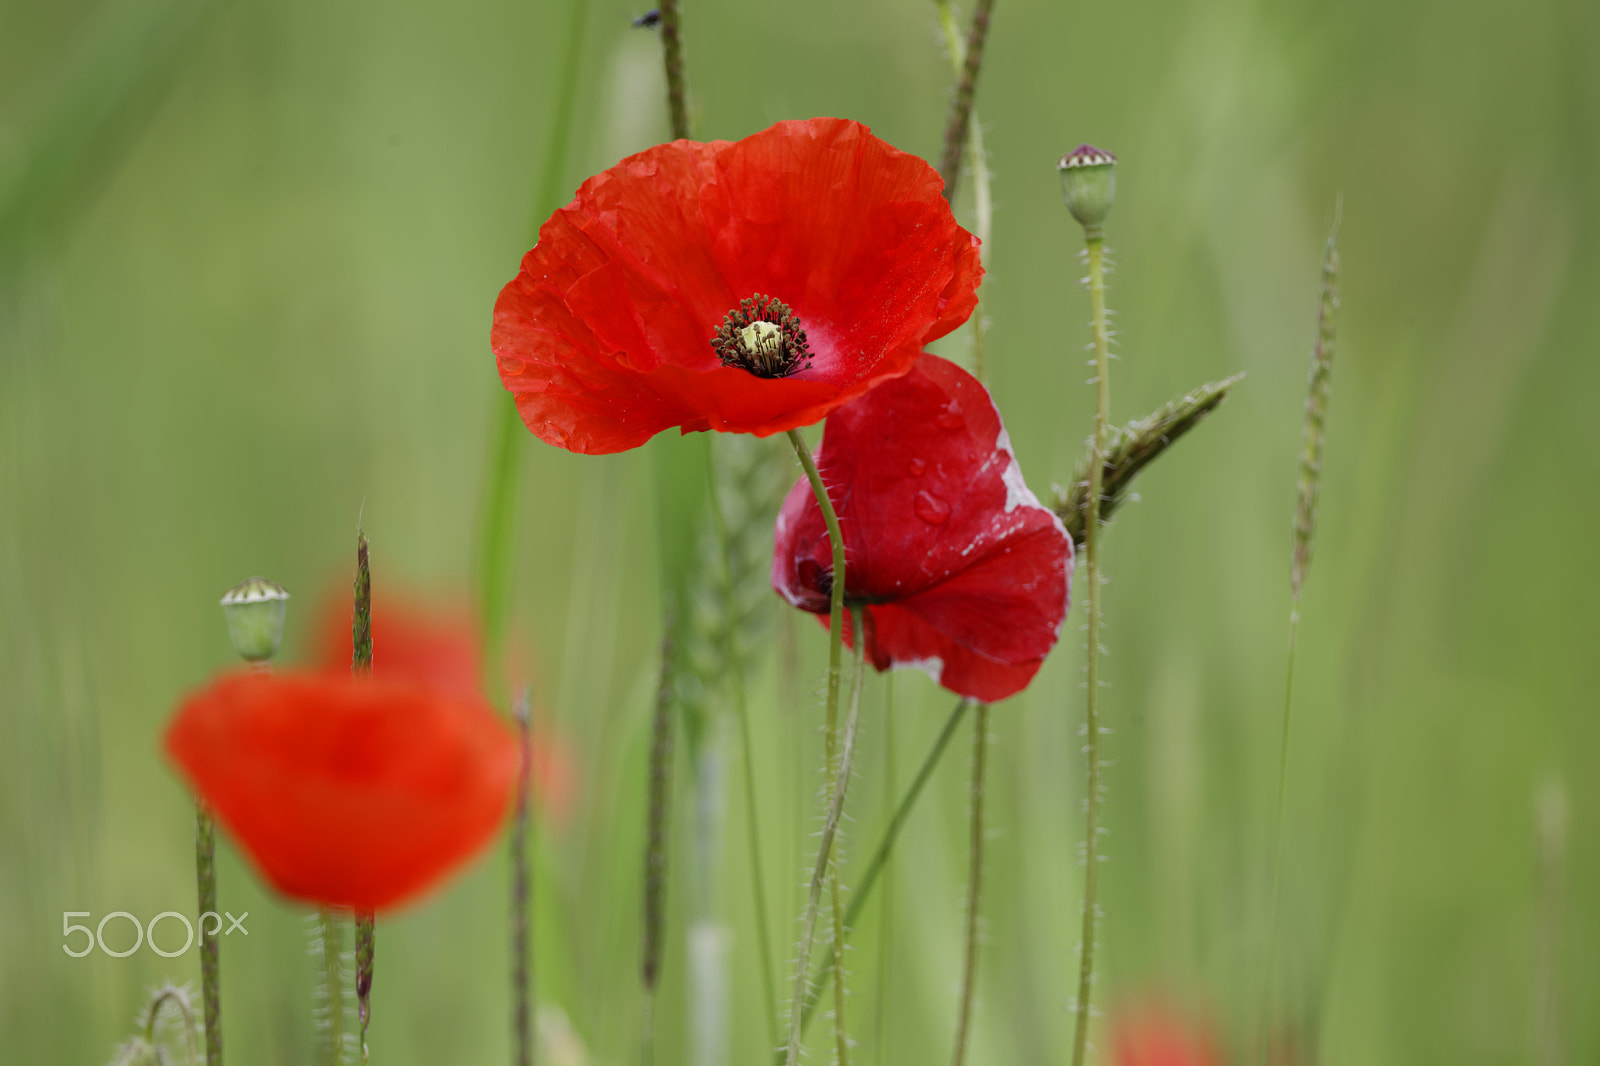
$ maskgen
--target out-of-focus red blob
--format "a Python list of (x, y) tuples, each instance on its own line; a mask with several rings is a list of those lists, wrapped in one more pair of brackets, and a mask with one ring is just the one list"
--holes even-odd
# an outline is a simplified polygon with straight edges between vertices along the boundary
[(1208, 1030), (1187, 1020), (1180, 1014), (1164, 1007), (1146, 1006), (1135, 1011), (1119, 1015), (1113, 1029), (1113, 1049), (1116, 1066), (1220, 1066), (1222, 1059)]
[[(1024, 481), (999, 416), (987, 390), (971, 375), (938, 356), (924, 355), (910, 373), (875, 389), (829, 416), (816, 461), (839, 517), (847, 554), (846, 602), (864, 606), (868, 656), (878, 670), (901, 666), (920, 667), (953, 692), (991, 703), (1027, 686), (1056, 642), (1067, 608), (1073, 557), (1072, 541), (1055, 515), (1039, 503)], [(832, 582), (832, 544), (808, 482), (802, 478), (786, 497), (776, 526), (772, 584), (790, 603), (827, 618)], [(853, 648), (855, 636), (847, 614), (845, 636)]]
[(483, 702), (400, 680), (309, 673), (225, 674), (184, 701), (166, 733), (166, 751), (190, 785), (267, 880), (286, 897), (367, 912), (390, 909), (416, 897), (480, 850), (494, 835), (509, 811), (518, 761), (516, 737)]
[[(372, 607), (373, 675), (382, 679), (401, 679), (468, 699), (483, 701), (481, 640), (468, 609), (456, 606), (426, 606), (420, 599), (374, 594)], [(564, 740), (540, 724), (536, 712), (531, 740), (531, 782), (536, 808), (552, 826), (564, 826), (574, 793), (573, 757)], [(315, 625), (313, 662), (317, 669), (332, 675), (349, 674), (352, 660), (352, 605), (348, 589), (342, 588), (322, 599)]]
[[(637, 447), (662, 430), (747, 432), (762, 436), (813, 423), (876, 384), (909, 371), (926, 343), (955, 329), (973, 312), (981, 270), (977, 240), (956, 223), (934, 168), (874, 137), (868, 127), (838, 117), (782, 122), (736, 142), (676, 140), (630, 157), (583, 183), (574, 200), (542, 225), (538, 241), (496, 302), (491, 340), (500, 375), (528, 429), (545, 442), (580, 453), (610, 453)], [(760, 295), (780, 301), (797, 316), (805, 355), (758, 372), (724, 361), (711, 341), (742, 301)]]

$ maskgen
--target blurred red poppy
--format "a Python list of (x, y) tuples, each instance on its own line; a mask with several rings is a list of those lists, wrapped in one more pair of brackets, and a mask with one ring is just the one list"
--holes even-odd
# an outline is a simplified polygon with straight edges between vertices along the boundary
[(495, 305), (492, 342), (500, 374), (529, 430), (546, 442), (581, 453), (609, 453), (636, 447), (666, 428), (747, 432), (762, 436), (813, 423), (876, 384), (909, 371), (926, 343), (953, 330), (972, 313), (981, 272), (976, 239), (957, 225), (932, 167), (874, 137), (867, 127), (841, 118), (783, 122), (737, 142), (674, 141), (633, 156), (583, 183), (574, 200), (551, 217)]
[[(477, 627), (465, 607), (425, 606), (420, 600), (374, 594), (372, 611), (373, 671), (378, 678), (399, 678), (466, 699), (482, 700), (482, 654)], [(555, 827), (563, 826), (574, 794), (573, 759), (566, 743), (543, 727), (536, 713), (531, 745), (531, 783), (536, 806)], [(352, 606), (347, 586), (323, 599), (315, 624), (313, 666), (334, 675), (349, 673), (352, 659)]]
[[(816, 460), (839, 516), (847, 557), (846, 602), (864, 606), (868, 656), (879, 670), (905, 665), (922, 668), (947, 689), (985, 701), (996, 701), (1025, 688), (1056, 641), (1067, 610), (1073, 555), (1071, 539), (1055, 515), (1040, 504), (1023, 480), (998, 413), (984, 386), (960, 368), (934, 355), (924, 355), (910, 373), (875, 389), (829, 416)], [(832, 581), (831, 542), (808, 483), (801, 479), (789, 493), (777, 521), (772, 578), (775, 588), (794, 605), (827, 618)], [(845, 638), (855, 643), (848, 614)]]
[(482, 702), (396, 680), (345, 675), (236, 673), (222, 676), (185, 700), (166, 733), (166, 750), (180, 771), (267, 881), (285, 895), (309, 902), (370, 912), (391, 908), (417, 896), (488, 844), (509, 811), (518, 760), (516, 738)]
[(1156, 1007), (1145, 1007), (1138, 1012), (1119, 1017), (1113, 1029), (1113, 1046), (1115, 1066), (1219, 1066), (1221, 1060), (1208, 1033), (1173, 1011)]

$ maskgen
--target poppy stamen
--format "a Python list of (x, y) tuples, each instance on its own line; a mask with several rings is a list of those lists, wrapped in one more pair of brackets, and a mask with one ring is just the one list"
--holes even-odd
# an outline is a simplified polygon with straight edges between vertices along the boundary
[(738, 367), (762, 378), (782, 378), (806, 369), (811, 365), (807, 337), (798, 317), (786, 303), (761, 293), (741, 300), (739, 307), (729, 311), (710, 343), (722, 365)]

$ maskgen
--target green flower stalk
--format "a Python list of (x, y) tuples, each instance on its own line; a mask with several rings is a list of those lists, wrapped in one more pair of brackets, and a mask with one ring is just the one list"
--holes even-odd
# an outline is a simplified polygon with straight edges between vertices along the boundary
[[(202, 977), (202, 1007), (206, 1039), (206, 1066), (220, 1066), (223, 1061), (220, 992), (220, 953), (217, 938), (220, 926), (215, 865), (215, 830), (213, 818), (203, 802), (196, 799), (196, 868), (199, 952)], [(239, 656), (258, 670), (270, 670), (270, 661), (281, 645), (289, 594), (282, 586), (260, 577), (252, 577), (229, 589), (220, 599), (231, 641)], [(206, 920), (208, 915), (213, 916), (209, 932)]]
[(159, 1030), (166, 1019), (176, 1016), (184, 1037), (185, 1062), (192, 1066), (197, 1062), (197, 1037), (194, 1013), (189, 989), (168, 983), (155, 990), (142, 1016), (142, 1027), (137, 1035), (117, 1049), (109, 1066), (168, 1066), (171, 1062)]
[(1101, 778), (1099, 704), (1102, 601), (1099, 546), (1105, 469), (1110, 438), (1109, 334), (1105, 304), (1103, 226), (1115, 196), (1115, 157), (1085, 144), (1062, 158), (1058, 164), (1066, 206), (1084, 230), (1096, 368), (1096, 414), (1085, 523), (1085, 577), (1088, 587), (1086, 731), (1086, 804), (1085, 875), (1078, 989), (1072, 1063), (1081, 1066), (1086, 1055), (1097, 919), (1096, 887), (1099, 861)]

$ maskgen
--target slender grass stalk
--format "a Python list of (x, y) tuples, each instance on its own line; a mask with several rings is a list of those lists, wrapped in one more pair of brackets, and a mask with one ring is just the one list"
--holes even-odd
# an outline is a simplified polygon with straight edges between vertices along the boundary
[(1270, 921), (1261, 1002), (1261, 1028), (1259, 1036), (1259, 1061), (1265, 1063), (1268, 1043), (1266, 1033), (1270, 1017), (1273, 972), (1275, 968), (1281, 894), (1282, 848), (1288, 778), (1295, 654), (1302, 592), (1312, 555), (1327, 410), (1331, 386), (1331, 369), (1336, 343), (1339, 301), (1338, 209), (1325, 245), (1322, 265), (1317, 338), (1311, 355), (1298, 480), (1291, 573), (1291, 602), (1284, 702), (1282, 714), (1278, 784), (1272, 850), (1272, 887)]
[(1109, 429), (1109, 337), (1105, 304), (1103, 235), (1086, 235), (1086, 241), (1096, 373), (1096, 409), (1093, 459), (1090, 472), (1089, 505), (1085, 513), (1085, 550), (1088, 605), (1086, 721), (1085, 885), (1084, 889), (1079, 972), (1072, 1066), (1083, 1066), (1087, 1047), (1097, 920), (1096, 890), (1099, 859), (1101, 776), (1099, 706), (1102, 593), (1100, 573), (1100, 508)]
[[(484, 645), (484, 679), (486, 692), (501, 693), (504, 640), (511, 607), (519, 480), (524, 430), (516, 406), (497, 389), (495, 406), (498, 414), (486, 466), (483, 501), (479, 517), (477, 572), (480, 624)], [(543, 162), (533, 200), (532, 240), (536, 242), (538, 227), (558, 206), (569, 147), (584, 40), (588, 0), (572, 0), (568, 7), (568, 32), (556, 92), (550, 132), (542, 154)]]
[[(833, 567), (830, 605), (829, 659), (826, 705), (826, 743), (830, 804), (804, 917), (796, 963), (787, 1054), (787, 1066), (797, 1066), (800, 1046), (802, 1012), (797, 1008), (804, 1003), (809, 957), (820, 902), (821, 884), (830, 871), (833, 840), (848, 781), (848, 763), (853, 743), (853, 715), (842, 752), (837, 745), (837, 720), (841, 674), (843, 611), (846, 582), (845, 548), (837, 514), (808, 447), (797, 430), (789, 430), (788, 437), (819, 504), (831, 542)], [(839, 753), (839, 772), (835, 772), (835, 752)], [(842, 918), (836, 920), (836, 926), (843, 925)], [(835, 912), (839, 909), (835, 891)]]
[(532, 1066), (534, 1051), (532, 1027), (532, 986), (529, 909), (531, 901), (531, 888), (529, 867), (531, 762), (532, 754), (529, 693), (523, 686), (514, 703), (513, 716), (516, 723), (519, 746), (519, 764), (511, 843), (511, 912), (513, 1016), (513, 1066)]
[(977, 80), (980, 71), (994, 0), (977, 0), (965, 45), (961, 72), (954, 89), (946, 125), (939, 172), (945, 183), (944, 194), (947, 200), (953, 199), (959, 179), (962, 154), (967, 144)]
[(649, 761), (649, 799), (644, 870), (644, 929), (641, 973), (644, 989), (641, 1038), (643, 1060), (647, 1065), (653, 1058), (653, 1008), (662, 952), (665, 921), (665, 896), (671, 792), (670, 786), (673, 751), (672, 717), (674, 674), (674, 619), (670, 604), (665, 616), (661, 650), (661, 669), (652, 724), (652, 739)]
[[(884, 874), (891, 854), (901, 832), (925, 786), (942, 757), (972, 701), (963, 698), (954, 707), (908, 788), (862, 874), (846, 912), (845, 923), (847, 931), (854, 926), (871, 897), (880, 876)], [(832, 979), (831, 969), (823, 967), (809, 984), (800, 1014), (801, 1036), (814, 1016), (820, 997)], [(776, 1057), (779, 1062), (784, 1062), (784, 1054), (781, 1050)]]
[[(223, 1059), (220, 996), (220, 956), (217, 936), (221, 922), (218, 908), (215, 863), (215, 831), (213, 818), (203, 802), (197, 799), (195, 804), (196, 820), (196, 867), (199, 951), (202, 980), (203, 1015), (206, 1038), (206, 1066), (221, 1066)], [(207, 914), (216, 915), (215, 926), (208, 935), (206, 928)]]
[[(976, 108), (971, 107), (966, 144), (967, 159), (974, 176), (974, 232), (983, 248), (988, 249), (992, 228), (993, 202), (991, 192), (991, 180), (981, 123)], [(964, 74), (968, 50), (956, 24), (953, 8), (948, 0), (936, 0), (940, 25), (955, 74), (959, 80)], [(985, 321), (982, 311), (982, 294), (978, 293), (979, 305), (975, 306), (972, 317), (973, 374), (979, 381), (984, 381), (986, 368)], [(947, 189), (947, 198), (953, 200), (954, 192)]]
[[(733, 625), (723, 627), (723, 661), (728, 667), (728, 676), (740, 740), (750, 876), (770, 1045), (776, 1046), (779, 1040), (777, 1008), (776, 969), (771, 941), (766, 889), (763, 872), (760, 825), (751, 734), (743, 671), (733, 643), (737, 635)], [(730, 555), (731, 545), (714, 469), (709, 478), (709, 498), (722, 584), (728, 610), (732, 611), (735, 591)]]
[[(369, 544), (364, 532), (358, 530), (357, 567), (353, 593), (352, 647), (352, 673), (358, 675), (370, 674), (372, 670), (373, 650), (371, 623), (371, 582)], [(358, 1046), (360, 1061), (364, 1066), (368, 1061), (367, 1035), (370, 1021), (370, 997), (375, 956), (375, 917), (372, 912), (358, 912), (354, 916), (354, 933), (356, 972), (355, 978), (359, 1027)]]
[(965, 923), (965, 953), (957, 1027), (952, 1061), (954, 1066), (962, 1066), (965, 1062), (972, 1004), (975, 992), (984, 842), (984, 802), (986, 753), (988, 737), (989, 705), (978, 702), (974, 725), (972, 774), (970, 800), (970, 871)]
[(684, 139), (690, 136), (684, 68), (679, 6), (677, 0), (664, 0), (660, 4), (660, 29), (666, 78), (671, 131), (674, 139)]

